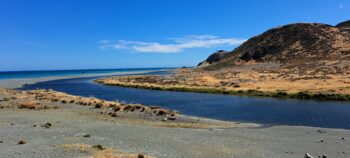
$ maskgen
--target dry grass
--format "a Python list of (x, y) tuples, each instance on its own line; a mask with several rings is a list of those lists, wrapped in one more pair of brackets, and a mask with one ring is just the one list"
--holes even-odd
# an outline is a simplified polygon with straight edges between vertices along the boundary
[(19, 103), (18, 107), (20, 108), (29, 109), (39, 109), (37, 108), (41, 105), (40, 104), (39, 102), (31, 101), (25, 101), (27, 102), (23, 102)]
[[(254, 90), (269, 93), (273, 93), (281, 91), (290, 94), (295, 94), (300, 92), (345, 95), (350, 95), (350, 73), (332, 73), (326, 74), (308, 69), (303, 70), (305, 73), (300, 73), (294, 69), (256, 70), (253, 68), (248, 69), (240, 68), (235, 69), (229, 69), (217, 71), (184, 70), (181, 70), (175, 75), (169, 76), (126, 76), (101, 79), (96, 80), (96, 82), (107, 85), (140, 88), (145, 88), (159, 90), (191, 91), (196, 92), (221, 93), (228, 93), (242, 91), (249, 91)], [(340, 64), (337, 62), (328, 62), (329, 65)]]
[(147, 158), (154, 158), (153, 156), (149, 156), (138, 153), (133, 153), (123, 152), (113, 148), (106, 148), (102, 150), (98, 150), (94, 148), (93, 147), (92, 145), (84, 144), (65, 144), (58, 146), (61, 148), (67, 152), (67, 151), (76, 150), (80, 151), (81, 153), (85, 153), (89, 156), (79, 157), (82, 158), (140, 158), (142, 157)]

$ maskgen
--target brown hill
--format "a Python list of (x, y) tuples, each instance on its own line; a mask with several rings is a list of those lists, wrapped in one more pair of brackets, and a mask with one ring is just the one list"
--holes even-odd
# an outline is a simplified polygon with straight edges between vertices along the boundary
[(346, 29), (349, 30), (350, 28), (350, 20), (346, 21), (345, 21), (341, 23), (340, 23), (337, 25), (335, 26), (342, 29)]
[[(208, 70), (227, 68), (237, 65), (241, 65), (248, 62), (251, 63), (271, 63), (278, 64), (284, 68), (302, 68), (306, 66), (316, 69), (327, 63), (334, 62), (337, 69), (341, 69), (350, 64), (346, 61), (350, 61), (350, 32), (347, 28), (349, 27), (350, 21), (347, 21), (334, 26), (316, 23), (299, 23), (287, 25), (271, 29), (261, 34), (250, 39), (237, 48), (230, 52), (220, 54), (218, 60), (204, 61), (205, 65), (201, 64), (200, 65), (203, 69)], [(327, 67), (324, 71), (328, 71)]]

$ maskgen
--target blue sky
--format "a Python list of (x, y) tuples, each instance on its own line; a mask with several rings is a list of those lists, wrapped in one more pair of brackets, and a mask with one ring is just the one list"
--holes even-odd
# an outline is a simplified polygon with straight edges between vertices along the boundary
[(232, 50), (246, 39), (263, 32), (270, 28), (281, 25), (298, 22), (320, 22), (334, 25), (342, 21), (350, 19), (350, 0), (243, 0), (239, 1), (227, 0), (93, 0), (0, 0), (0, 71), (25, 70), (82, 69), (107, 68), (165, 67), (192, 66), (205, 59), (209, 54), (219, 49)]

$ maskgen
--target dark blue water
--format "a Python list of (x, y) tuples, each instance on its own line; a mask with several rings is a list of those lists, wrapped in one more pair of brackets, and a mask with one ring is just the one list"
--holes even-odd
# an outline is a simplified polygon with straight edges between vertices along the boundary
[(284, 99), (245, 97), (211, 94), (205, 94), (185, 92), (175, 92), (151, 90), (104, 86), (96, 84), (92, 82), (93, 78), (82, 78), (78, 79), (70, 79), (50, 81), (27, 86), (22, 89), (34, 89), (38, 88), (53, 89), (71, 94), (89, 97), (91, 96), (102, 99), (109, 100), (119, 100), (131, 103), (139, 103), (147, 105), (158, 105), (167, 108), (177, 110), (184, 114), (223, 120), (259, 123), (270, 125), (297, 125), (318, 127), (337, 128), (350, 129), (350, 104), (343, 102), (322, 102)]
[(17, 78), (15, 79), (26, 78), (32, 78), (43, 77), (62, 76), (71, 76), (80, 75), (85, 74), (83, 75), (89, 74), (87, 75), (93, 74), (97, 74), (114, 73), (127, 72), (146, 71), (151, 71), (165, 69), (167, 68), (135, 68), (133, 69), (91, 69), (71, 70), (58, 70), (38, 71), (12, 71), (0, 72), (0, 79), (12, 79)]

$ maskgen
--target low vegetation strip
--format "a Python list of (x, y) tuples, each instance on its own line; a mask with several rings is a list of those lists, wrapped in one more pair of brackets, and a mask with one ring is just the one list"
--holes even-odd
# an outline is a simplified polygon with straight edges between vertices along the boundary
[(223, 94), (243, 96), (250, 96), (269, 97), (282, 98), (305, 99), (323, 100), (342, 101), (350, 101), (350, 95), (348, 94), (327, 93), (319, 92), (315, 93), (315, 92), (302, 91), (294, 93), (289, 93), (281, 90), (271, 91), (262, 91), (253, 89), (243, 90), (235, 90), (218, 87), (191, 86), (183, 85), (164, 85), (144, 83), (134, 83), (122, 82), (114, 80), (106, 79), (98, 79), (94, 82), (108, 86), (114, 86), (125, 87), (145, 89), (157, 90), (174, 91), (192, 92), (203, 93), (210, 93)]

